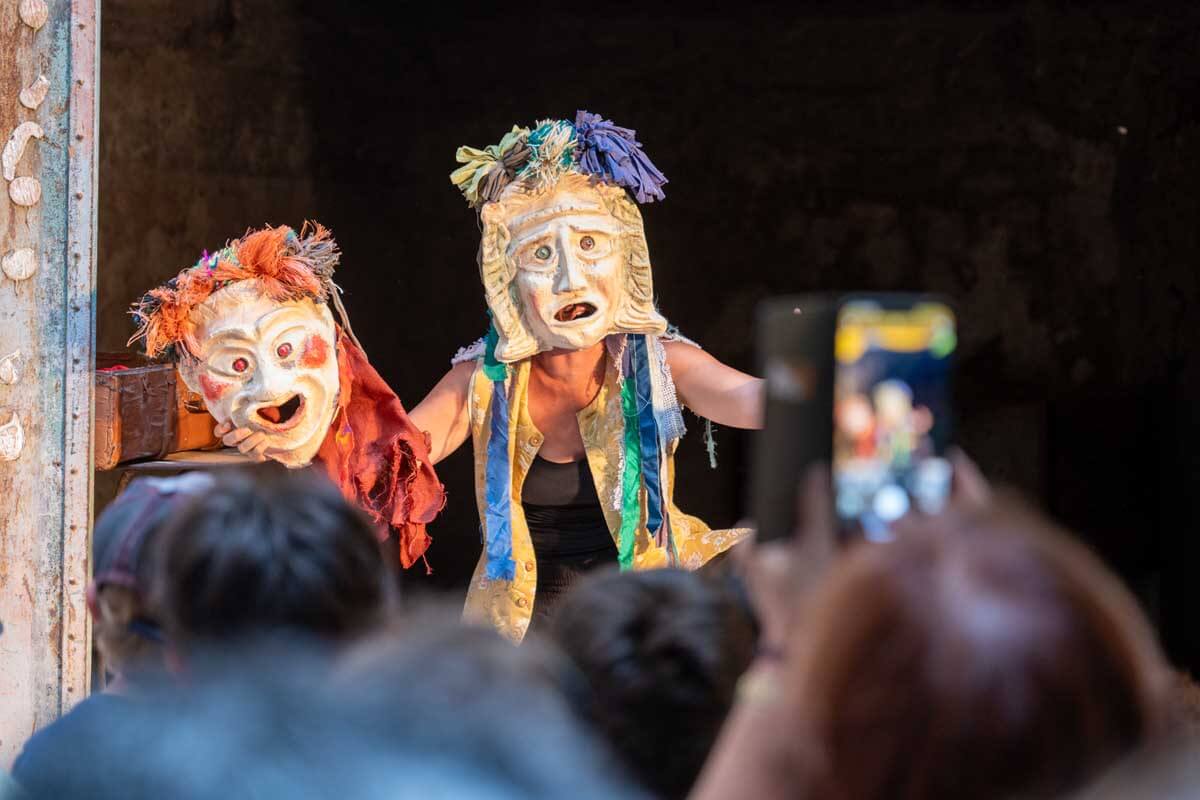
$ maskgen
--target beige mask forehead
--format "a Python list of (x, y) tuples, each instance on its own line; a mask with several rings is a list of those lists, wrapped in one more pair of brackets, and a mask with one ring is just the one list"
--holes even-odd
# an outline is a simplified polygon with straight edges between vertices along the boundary
[(624, 194), (622, 189), (595, 182), (590, 177), (568, 172), (555, 183), (535, 188), (518, 181), (506, 188), (497, 202), (484, 205), (485, 222), (501, 223), (512, 229), (535, 223), (543, 219), (570, 213), (591, 213), (609, 215), (610, 211), (605, 201), (606, 196), (613, 193)]
[(513, 226), (510, 251), (518, 249), (527, 242), (543, 238), (556, 229), (556, 225), (562, 225), (578, 234), (593, 233), (616, 237), (622, 233), (621, 226), (615, 218), (605, 210), (593, 210), (567, 206), (561, 206), (543, 214), (526, 216), (520, 224)]
[(195, 326), (197, 339), (201, 347), (207, 349), (207, 341), (213, 336), (224, 331), (238, 331), (248, 338), (257, 339), (266, 332), (267, 328), (288, 320), (306, 319), (319, 321), (324, 326), (333, 326), (333, 319), (328, 307), (309, 298), (284, 301), (275, 301), (261, 290), (255, 281), (242, 281), (226, 287), (214, 293), (192, 311), (191, 320)]

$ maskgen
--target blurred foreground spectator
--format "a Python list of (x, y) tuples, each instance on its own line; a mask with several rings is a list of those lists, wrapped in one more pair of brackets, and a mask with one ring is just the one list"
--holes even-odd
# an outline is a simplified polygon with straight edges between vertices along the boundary
[(225, 476), (201, 503), (194, 504), (164, 536), (159, 577), (159, 592), (170, 644), (188, 660), (212, 647), (220, 649), (263, 634), (312, 636), (329, 645), (341, 645), (385, 622), (395, 605), (395, 583), (391, 567), (384, 560), (370, 522), (331, 483), (318, 476), (266, 465)]
[(1082, 791), (1072, 796), (1073, 800), (1194, 800), (1200, 793), (1200, 740), (1193, 735), (1182, 735), (1156, 744), (1126, 760)]
[(103, 692), (94, 692), (63, 717), (33, 735), (14, 764), (14, 779), (32, 789), (38, 788), (39, 778), (58, 774), (63, 743), (69, 742), (77, 748), (74, 757), (85, 760), (93, 741), (90, 734), (102, 729), (165, 679), (165, 647), (161, 617), (153, 590), (155, 582), (155, 550), (160, 534), (195, 498), (211, 489), (214, 480), (205, 473), (194, 472), (168, 478), (142, 478), (131, 483), (97, 519), (93, 533), (93, 579), (87, 590), (87, 603), (92, 616), (95, 644), (108, 680)]
[(585, 677), (586, 690), (580, 697), (581, 714), (603, 735), (643, 786), (663, 798), (685, 798), (699, 773), (733, 701), (737, 680), (753, 660), (758, 628), (748, 597), (732, 574), (663, 569), (638, 573), (606, 571), (583, 578), (563, 599), (552, 618), (550, 635)]
[(208, 800), (282, 798), (289, 800), (395, 800), (439, 798), (618, 800), (641, 797), (623, 785), (619, 772), (575, 717), (557, 689), (558, 675), (539, 672), (549, 661), (504, 640), (492, 631), (424, 624), (414, 635), (373, 640), (361, 650), (349, 650), (347, 665), (330, 677), (328, 653), (309, 638), (269, 637), (269, 643), (242, 638), (240, 647), (207, 652), (204, 673), (192, 676), (185, 687), (162, 691), (98, 735), (86, 763), (62, 751), (59, 770), (72, 776), (34, 797)]
[(743, 682), (741, 699), (704, 778), (700, 798), (728, 797), (752, 775), (758, 797), (881, 798), (1054, 798), (1077, 788), (1163, 731), (1170, 675), (1149, 627), (1129, 593), (1090, 553), (1042, 519), (1013, 505), (961, 510), (912, 524), (888, 545), (859, 545), (838, 560), (790, 627), (783, 661), (758, 664)]
[[(379, 637), (350, 654), (338, 676), (349, 706), (362, 709), (357, 715), (370, 730), (367, 736), (390, 750), (394, 757), (428, 764), (427, 793), (409, 793), (403, 797), (498, 797), (595, 799), (643, 796), (625, 781), (623, 766), (615, 760), (603, 741), (581, 724), (568, 698), (580, 692), (581, 677), (570, 662), (550, 644), (534, 636), (517, 646), (490, 628), (463, 625), (427, 610), (406, 620), (399, 635)], [(478, 782), (469, 792), (469, 781)]]
[[(182, 778), (196, 779), (195, 792), (214, 789), (204, 757), (220, 765), (224, 746), (262, 729), (286, 737), (286, 731), (274, 729), (276, 717), (317, 727), (320, 718), (289, 718), (298, 695), (281, 686), (281, 701), (272, 687), (278, 682), (317, 680), (330, 653), (383, 622), (393, 606), (394, 580), (382, 557), (370, 524), (326, 480), (267, 466), (229, 473), (193, 493), (186, 503), (167, 503), (158, 482), (122, 495), (97, 528), (97, 638), (105, 658), (131, 683), (135, 668), (166, 660), (179, 686), (144, 686), (140, 703), (120, 705), (99, 695), (80, 706), (92, 711), (68, 717), (31, 741), (15, 772), (18, 781), (33, 797), (96, 797), (185, 796)], [(104, 526), (110, 521), (118, 532), (109, 537)], [(266, 752), (261, 769), (274, 769)], [(224, 791), (186, 796), (228, 796)], [(153, 547), (145, 532), (153, 521)], [(238, 745), (253, 752), (253, 740)]]

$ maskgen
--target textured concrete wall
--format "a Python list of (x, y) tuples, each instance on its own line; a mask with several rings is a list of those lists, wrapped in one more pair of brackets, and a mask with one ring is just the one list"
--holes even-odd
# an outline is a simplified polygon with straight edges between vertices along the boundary
[(122, 350), (132, 330), (126, 310), (135, 296), (199, 257), (200, 252), (263, 222), (301, 219), (313, 206), (312, 157), (313, 121), (302, 57), (296, 43), (299, 25), (287, 2), (230, 3), (223, 0), (105, 0), (102, 18), (100, 281), (98, 335), (102, 350)]
[[(1198, 14), (1139, 14), (1113, 6), (1061, 11), (1044, 2), (900, 9), (883, 1), (853, 15), (825, 3), (798, 13), (788, 4), (688, 5), (688, 15), (648, 12), (639, 4), (608, 4), (606, 15), (580, 19), (570, 6), (509, 6), (484, 16), (424, 8), (423, 14), (281, 0), (176, 4), (122, 0), (105, 5), (101, 272), (101, 340), (116, 344), (127, 330), (118, 312), (127, 299), (207, 246), (253, 223), (314, 216), (334, 228), (347, 254), (341, 277), (355, 326), (374, 360), (410, 406), (434, 383), (454, 349), (480, 335), (485, 324), (474, 264), (475, 222), (446, 180), (458, 143), (491, 144), (511, 124), (587, 108), (637, 128), (649, 154), (671, 179), (666, 203), (644, 209), (660, 304), (669, 318), (727, 362), (749, 368), (753, 306), (773, 292), (930, 288), (956, 298), (961, 313), (960, 439), (991, 473), (1034, 494), (1099, 547), (1156, 608), (1175, 653), (1195, 660), (1200, 646), (1182, 609), (1196, 599), (1181, 564), (1193, 563), (1197, 459), (1195, 316), (1200, 121), (1196, 102)], [(717, 524), (732, 524), (741, 512), (747, 439), (719, 431), (723, 465), (711, 473), (696, 434), (681, 452), (679, 502)], [(434, 532), (434, 584), (461, 586), (478, 547), (467, 452), (443, 465), (452, 503)]]

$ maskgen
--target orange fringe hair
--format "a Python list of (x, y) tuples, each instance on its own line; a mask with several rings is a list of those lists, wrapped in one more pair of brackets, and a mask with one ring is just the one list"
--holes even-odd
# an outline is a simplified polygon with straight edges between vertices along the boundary
[(127, 344), (142, 340), (148, 357), (155, 358), (182, 345), (187, 353), (194, 356), (201, 352), (191, 316), (194, 309), (216, 292), (233, 283), (254, 279), (266, 295), (279, 303), (307, 297), (323, 303), (338, 290), (331, 281), (341, 253), (328, 230), (316, 222), (306, 222), (299, 233), (289, 226), (268, 227), (248, 230), (242, 238), (228, 242), (225, 248), (211, 255), (206, 252), (195, 265), (183, 270), (164, 285), (153, 289), (132, 305), (131, 313), (139, 327)]

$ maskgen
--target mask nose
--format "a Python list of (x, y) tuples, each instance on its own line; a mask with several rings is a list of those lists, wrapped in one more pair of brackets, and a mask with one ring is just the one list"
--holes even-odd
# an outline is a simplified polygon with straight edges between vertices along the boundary
[(563, 294), (582, 290), (587, 287), (587, 282), (582, 273), (580, 261), (572, 250), (567, 232), (561, 232), (558, 237), (557, 248), (559, 255), (558, 271), (553, 289), (555, 293)]
[(283, 396), (290, 393), (293, 382), (293, 376), (290, 371), (269, 362), (260, 365), (256, 375), (256, 380), (258, 384), (253, 405), (271, 404), (287, 398)]

